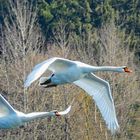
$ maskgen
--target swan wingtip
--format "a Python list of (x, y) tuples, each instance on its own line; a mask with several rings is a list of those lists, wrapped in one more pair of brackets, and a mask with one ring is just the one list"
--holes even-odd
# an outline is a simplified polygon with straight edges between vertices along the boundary
[(27, 81), (25, 81), (24, 86), (24, 88), (28, 88), (30, 85), (31, 84)]

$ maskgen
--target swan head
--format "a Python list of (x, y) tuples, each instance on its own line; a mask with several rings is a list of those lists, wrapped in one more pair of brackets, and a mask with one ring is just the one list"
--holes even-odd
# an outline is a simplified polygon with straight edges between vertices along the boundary
[(61, 116), (61, 115), (57, 110), (54, 110), (50, 112), (53, 113), (54, 113), (55, 116)]
[(123, 72), (130, 73), (132, 73), (132, 69), (131, 71), (128, 67), (124, 66), (123, 67)]

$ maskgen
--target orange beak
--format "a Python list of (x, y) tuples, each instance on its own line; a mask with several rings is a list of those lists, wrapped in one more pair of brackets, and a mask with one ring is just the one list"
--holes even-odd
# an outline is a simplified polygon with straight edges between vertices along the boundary
[(55, 114), (56, 116), (60, 116), (62, 115), (58, 113), (60, 112), (56, 112)]
[(125, 66), (124, 71), (128, 73), (132, 73), (132, 70), (129, 70), (127, 66), (126, 68)]

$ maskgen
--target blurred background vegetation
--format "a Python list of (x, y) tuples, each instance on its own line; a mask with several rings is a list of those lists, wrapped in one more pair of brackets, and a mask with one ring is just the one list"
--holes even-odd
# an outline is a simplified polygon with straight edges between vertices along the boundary
[[(140, 138), (140, 81), (140, 23), (140, 0), (52, 0), (0, 0), (0, 85), (0, 89), (4, 95), (15, 108), (24, 112), (41, 111), (48, 111), (56, 109), (63, 110), (74, 101), (72, 105), (72, 110), (69, 115), (64, 117), (38, 120), (16, 129), (10, 130), (0, 130), (0, 139), (5, 140), (28, 140), (26, 139), (35, 140), (100, 140), (139, 140)], [(110, 73), (106, 72), (102, 73), (97, 73), (97, 75), (105, 79), (110, 83), (115, 104), (117, 115), (120, 126), (120, 132), (114, 136), (111, 136), (110, 132), (107, 130), (103, 120), (93, 100), (84, 91), (73, 85), (66, 85), (48, 89), (43, 89), (39, 87), (37, 82), (32, 85), (28, 90), (24, 90), (23, 83), (25, 78), (35, 64), (55, 56), (62, 57), (74, 60), (78, 60), (93, 65), (110, 65), (117, 66), (126, 65), (132, 69), (133, 73), (129, 75), (127, 74)]]

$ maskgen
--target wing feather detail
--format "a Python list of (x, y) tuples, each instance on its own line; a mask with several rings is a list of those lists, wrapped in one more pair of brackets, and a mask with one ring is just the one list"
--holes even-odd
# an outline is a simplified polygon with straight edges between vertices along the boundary
[(59, 112), (57, 112), (61, 115), (65, 115), (69, 113), (71, 109), (71, 104), (66, 110)]
[(45, 73), (46, 70), (50, 70), (54, 73), (58, 73), (63, 71), (65, 70), (72, 65), (76, 64), (72, 61), (66, 59), (54, 57), (55, 58), (51, 58), (42, 62), (41, 63), (36, 65), (33, 69), (31, 73), (28, 75), (24, 83), (24, 87), (27, 88), (35, 81), (40, 77), (41, 77), (42, 74)]
[(119, 128), (118, 122), (116, 116), (115, 110), (114, 103), (111, 93), (110, 87), (108, 83), (104, 80), (98, 77), (93, 74), (89, 74), (83, 78), (73, 83), (80, 87), (84, 90), (90, 95), (92, 96), (95, 101), (95, 102), (99, 109), (107, 125), (109, 130), (111, 130), (112, 134), (114, 134)]
[(0, 117), (2, 117), (12, 113), (15, 113), (15, 110), (4, 97), (0, 94)]

